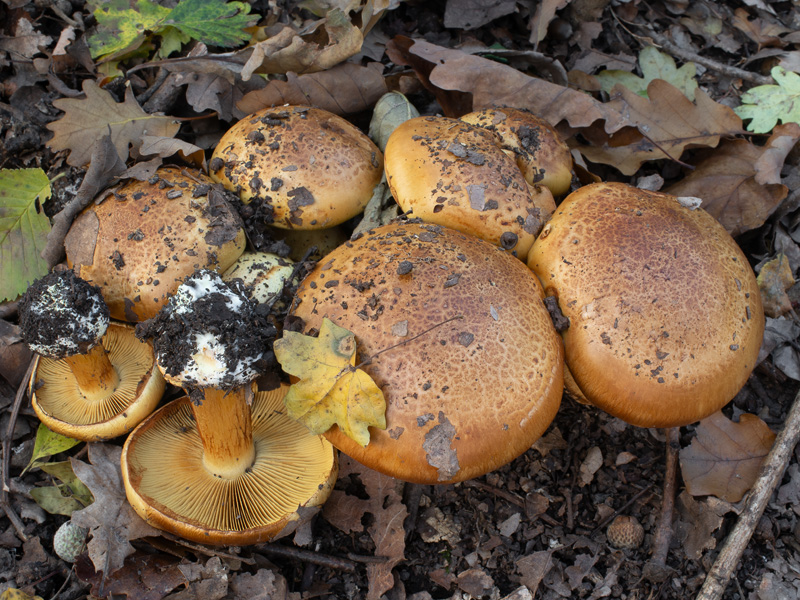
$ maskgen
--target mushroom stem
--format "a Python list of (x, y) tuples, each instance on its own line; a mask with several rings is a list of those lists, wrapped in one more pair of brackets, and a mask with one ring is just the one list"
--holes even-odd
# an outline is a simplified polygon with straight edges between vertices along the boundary
[(253, 441), (251, 412), (245, 396), (246, 386), (229, 391), (209, 387), (203, 389), (204, 399), (200, 405), (193, 404), (193, 412), (204, 450), (203, 464), (210, 473), (226, 479), (233, 479), (241, 475), (252, 465), (255, 458), (255, 449)]
[(98, 343), (86, 353), (69, 356), (63, 359), (69, 366), (81, 391), (87, 398), (100, 400), (110, 396), (119, 384), (119, 376), (109, 359), (107, 352), (102, 343)]

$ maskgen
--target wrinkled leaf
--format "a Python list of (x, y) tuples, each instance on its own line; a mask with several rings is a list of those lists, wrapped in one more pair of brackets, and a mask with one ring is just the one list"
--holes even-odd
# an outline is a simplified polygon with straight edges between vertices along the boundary
[(123, 103), (116, 103), (111, 94), (97, 86), (90, 78), (83, 81), (83, 90), (87, 97), (80, 99), (66, 98), (53, 101), (54, 106), (66, 113), (58, 120), (46, 125), (55, 134), (47, 145), (55, 151), (71, 150), (67, 162), (73, 166), (84, 166), (90, 162), (91, 154), (95, 141), (109, 134), (117, 152), (123, 161), (127, 159), (130, 145), (138, 149), (144, 134), (163, 137), (174, 137), (180, 126), (170, 117), (148, 114), (139, 106), (130, 87), (126, 89), (125, 99)]
[(800, 123), (800, 75), (788, 71), (777, 65), (771, 71), (771, 75), (778, 85), (763, 85), (752, 88), (741, 96), (742, 105), (735, 109), (736, 114), (743, 119), (751, 119), (747, 130), (756, 133), (768, 133), (776, 126), (778, 122), (787, 123), (791, 122)]
[(728, 502), (738, 502), (750, 488), (758, 477), (761, 465), (772, 446), (775, 436), (766, 424), (756, 416), (744, 413), (737, 424), (726, 418), (720, 411), (701, 421), (696, 430), (696, 436), (689, 447), (682, 449), (679, 454), (681, 469), (688, 492), (694, 496), (712, 495)]
[(339, 115), (345, 115), (370, 110), (374, 104), (388, 90), (382, 73), (384, 65), (374, 62), (364, 66), (348, 63), (342, 63), (324, 71), (299, 75), (289, 72), (286, 81), (277, 80), (269, 81), (264, 88), (247, 93), (236, 105), (239, 110), (246, 114), (251, 114), (264, 108), (286, 104), (302, 104), (314, 106)]
[(385, 418), (386, 405), (383, 393), (366, 372), (356, 367), (356, 343), (354, 334), (325, 318), (317, 338), (290, 331), (284, 332), (283, 338), (274, 343), (275, 354), (284, 371), (299, 378), (298, 382), (292, 385), (284, 400), (290, 417), (302, 421), (314, 434), (322, 434), (335, 424), (347, 435), (362, 446), (366, 446), (370, 441), (369, 425), (385, 429), (386, 425)]
[(88, 507), (72, 514), (72, 520), (76, 525), (89, 529), (92, 537), (88, 544), (89, 555), (96, 570), (101, 571), (107, 576), (123, 566), (125, 558), (135, 551), (129, 541), (148, 536), (159, 536), (159, 531), (149, 525), (139, 517), (127, 501), (121, 474), (120, 460), (122, 448), (116, 446), (98, 443), (89, 445), (88, 455), (91, 465), (71, 458), (71, 463), (76, 476), (90, 489), (96, 501)]
[(408, 100), (404, 95), (398, 92), (389, 92), (380, 98), (374, 107), (369, 127), (369, 136), (383, 152), (390, 135), (398, 126), (408, 120), (420, 116), (419, 112)]
[(31, 495), (37, 503), (46, 511), (53, 514), (71, 515), (74, 511), (82, 509), (89, 505), (93, 502), (93, 497), (89, 489), (76, 477), (68, 460), (54, 463), (46, 463), (39, 465), (42, 470), (59, 480), (62, 484), (31, 489)]
[(39, 208), (51, 197), (50, 183), (44, 171), (40, 169), (20, 169), (16, 170), (0, 169), (0, 301), (12, 300), (24, 292), (32, 282), (48, 273), (47, 262), (40, 256), (46, 244), (46, 236), (50, 229), (50, 222)]
[(163, 7), (149, 0), (136, 0), (132, 7), (128, 0), (112, 0), (105, 2), (94, 0), (93, 13), (98, 23), (97, 32), (89, 38), (89, 46), (93, 57), (121, 57), (136, 50), (152, 35), (163, 35), (161, 55), (165, 57), (192, 39), (211, 45), (226, 47), (235, 46), (249, 39), (249, 34), (243, 30), (254, 24), (257, 17), (249, 14), (250, 6), (242, 2), (227, 2), (223, 0), (182, 0), (172, 9)]
[[(162, 554), (146, 554), (142, 552), (137, 552), (126, 560), (122, 568), (104, 578), (102, 572), (92, 568), (91, 563), (84, 558), (79, 557), (75, 564), (75, 571), (80, 580), (92, 586), (93, 598), (101, 593), (103, 598), (127, 598), (131, 600), (160, 600), (182, 585), (191, 585), (180, 568), (181, 562), (179, 558)], [(211, 599), (201, 594), (195, 598), (206, 600)]]
[(176, 138), (145, 135), (141, 137), (141, 146), (137, 149), (140, 156), (146, 157), (155, 155), (162, 158), (173, 156), (177, 154), (184, 160), (192, 164), (198, 168), (204, 169), (206, 164), (204, 152), (202, 148), (188, 142)]
[(789, 261), (785, 254), (781, 253), (773, 259), (764, 264), (759, 273), (757, 280), (762, 299), (765, 314), (770, 317), (776, 318), (791, 311), (792, 305), (786, 292), (794, 283), (794, 278)]
[(23, 474), (27, 471), (32, 468), (42, 467), (50, 456), (66, 451), (82, 442), (78, 440), (64, 436), (58, 433), (51, 431), (44, 423), (40, 423), (38, 428), (32, 456), (28, 464), (23, 471)]
[(669, 55), (661, 52), (653, 46), (647, 46), (639, 54), (639, 64), (643, 77), (639, 77), (627, 71), (621, 70), (605, 70), (595, 76), (600, 80), (603, 91), (610, 94), (614, 86), (619, 83), (641, 96), (648, 97), (647, 88), (650, 82), (656, 79), (664, 80), (676, 87), (689, 99), (694, 101), (697, 87), (696, 77), (696, 67), (694, 63), (689, 62), (677, 69), (674, 59)]
[(677, 506), (679, 517), (675, 527), (676, 531), (676, 536), (681, 542), (681, 546), (687, 558), (691, 560), (700, 560), (704, 551), (716, 547), (717, 541), (713, 534), (722, 524), (724, 515), (731, 511), (731, 505), (713, 497), (697, 500), (690, 495), (687, 491), (683, 491), (678, 497)]
[[(800, 128), (793, 124), (778, 126), (764, 147), (757, 146), (745, 140), (724, 140), (716, 150), (699, 153), (696, 168), (685, 178), (663, 191), (680, 197), (686, 196), (703, 198), (702, 207), (711, 214), (734, 236), (761, 226), (787, 195), (788, 188), (767, 175), (781, 171), (775, 164), (782, 164), (788, 150), (800, 137)], [(779, 145), (783, 150), (777, 151)]]

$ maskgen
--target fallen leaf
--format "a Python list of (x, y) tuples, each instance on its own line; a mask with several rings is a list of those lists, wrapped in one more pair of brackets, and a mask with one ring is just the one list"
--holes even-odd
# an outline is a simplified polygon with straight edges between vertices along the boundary
[(368, 600), (377, 600), (395, 584), (391, 569), (404, 559), (405, 541), (404, 519), (409, 515), (401, 497), (402, 483), (395, 479), (379, 473), (360, 464), (345, 455), (340, 455), (339, 481), (345, 481), (351, 477), (356, 478), (363, 486), (369, 499), (362, 499), (351, 496), (340, 490), (334, 490), (323, 508), (323, 514), (329, 522), (347, 533), (363, 531), (361, 520), (366, 512), (372, 515), (372, 522), (367, 530), (375, 545), (375, 555), (385, 557), (385, 561), (377, 563), (367, 563), (367, 574), (369, 582)]
[(800, 508), (800, 466), (795, 463), (788, 465), (786, 473), (789, 477), (789, 481), (781, 486), (778, 490), (776, 501), (780, 506), (789, 506), (797, 513)]
[(298, 75), (292, 72), (288, 73), (286, 81), (275, 80), (269, 81), (265, 87), (245, 94), (236, 106), (242, 113), (251, 114), (264, 108), (286, 104), (301, 104), (314, 106), (339, 115), (353, 114), (362, 111), (371, 110), (376, 101), (388, 91), (382, 72), (384, 67), (379, 63), (373, 62), (364, 66), (348, 63), (343, 63), (323, 71)]
[(660, 79), (666, 81), (677, 88), (690, 100), (694, 101), (697, 87), (696, 77), (696, 67), (694, 63), (689, 62), (677, 68), (674, 59), (669, 55), (661, 52), (653, 46), (647, 46), (639, 54), (638, 61), (643, 77), (639, 77), (627, 70), (608, 70), (600, 72), (595, 76), (600, 80), (603, 91), (610, 94), (614, 86), (619, 83), (641, 96), (648, 97), (647, 87), (652, 80)]
[(796, 73), (787, 71), (780, 66), (772, 67), (771, 74), (777, 85), (763, 85), (752, 88), (743, 94), (741, 98), (742, 105), (735, 109), (736, 114), (743, 119), (751, 119), (747, 130), (756, 133), (768, 133), (777, 125), (778, 121), (800, 123), (800, 80), (800, 76)]
[(688, 447), (681, 450), (679, 454), (681, 469), (688, 492), (694, 496), (712, 495), (728, 502), (738, 502), (754, 483), (760, 472), (760, 468), (774, 441), (775, 435), (763, 421), (753, 414), (741, 414), (739, 424), (726, 418), (720, 411), (701, 421), (696, 430), (696, 436)]
[(567, 449), (568, 445), (564, 439), (558, 427), (553, 427), (553, 429), (537, 440), (533, 445), (533, 449), (537, 451), (545, 458), (552, 450), (562, 450)]
[(202, 170), (206, 170), (206, 161), (203, 149), (193, 144), (176, 138), (147, 135), (141, 136), (141, 144), (137, 150), (138, 154), (143, 157), (146, 157), (155, 155), (162, 158), (166, 158), (177, 154), (185, 161)]
[(565, 575), (567, 575), (570, 587), (574, 591), (580, 589), (583, 579), (588, 576), (599, 558), (599, 555), (581, 554), (575, 555), (575, 563), (565, 568)]
[(579, 485), (582, 487), (592, 482), (594, 478), (594, 474), (603, 466), (603, 454), (599, 447), (595, 446), (590, 448), (584, 460), (580, 466), (580, 480)]
[(46, 236), (50, 229), (49, 221), (40, 207), (51, 197), (50, 183), (43, 169), (0, 169), (0, 301), (13, 300), (24, 292), (32, 282), (48, 273), (47, 262), (40, 256), (46, 244)]
[(65, 451), (83, 442), (78, 440), (64, 436), (58, 433), (51, 431), (44, 423), (40, 423), (38, 428), (31, 459), (23, 471), (22, 474), (33, 468), (41, 467), (49, 457)]
[(89, 529), (92, 537), (88, 544), (89, 555), (96, 569), (108, 576), (123, 566), (125, 558), (135, 551), (129, 541), (148, 536), (157, 536), (161, 533), (141, 519), (127, 501), (125, 490), (122, 481), (120, 463), (121, 447), (105, 444), (90, 444), (88, 454), (91, 465), (71, 458), (73, 470), (78, 477), (90, 490), (96, 501), (88, 507), (72, 514), (72, 520), (76, 525)]
[(774, 21), (769, 21), (761, 18), (749, 19), (749, 14), (744, 8), (737, 8), (734, 12), (734, 17), (732, 21), (733, 26), (741, 31), (757, 44), (759, 50), (763, 47), (776, 46), (781, 47), (785, 45), (779, 36), (792, 31)]
[(633, 175), (645, 161), (669, 158), (677, 161), (686, 149), (702, 147), (716, 147), (723, 136), (731, 136), (742, 132), (741, 121), (729, 107), (715, 102), (702, 90), (697, 90), (695, 103), (691, 102), (679, 89), (663, 80), (657, 79), (650, 82), (647, 88), (647, 99), (620, 85), (615, 86), (607, 106), (625, 117), (629, 124), (639, 130), (622, 141), (609, 137), (600, 141), (595, 141), (593, 146), (580, 145), (579, 150), (589, 161), (612, 165), (626, 175)]
[(369, 127), (369, 136), (383, 152), (389, 137), (395, 128), (406, 121), (420, 116), (419, 112), (408, 100), (404, 95), (398, 92), (388, 92), (377, 101), (374, 107)]
[(556, 11), (565, 7), (571, 0), (542, 0), (538, 5), (529, 23), (529, 28), (531, 32), (528, 40), (535, 46), (546, 37), (549, 24), (555, 17)]
[(178, 569), (183, 573), (188, 583), (187, 588), (170, 596), (170, 600), (221, 600), (227, 595), (229, 580), (229, 567), (223, 563), (218, 556), (209, 559), (204, 565), (200, 563), (184, 564), (179, 565)]
[(292, 385), (284, 400), (289, 416), (302, 422), (315, 434), (322, 434), (335, 424), (347, 435), (362, 446), (366, 446), (370, 441), (369, 426), (386, 429), (385, 417), (386, 405), (383, 393), (365, 371), (356, 367), (356, 342), (354, 334), (325, 318), (317, 338), (285, 330), (283, 337), (274, 343), (275, 354), (284, 371), (299, 378), (298, 382)]
[(459, 573), (456, 578), (456, 583), (458, 587), (472, 597), (483, 597), (489, 593), (494, 586), (494, 581), (490, 575), (484, 570), (480, 568), (471, 568)]
[(792, 310), (792, 304), (786, 292), (794, 285), (794, 276), (788, 259), (785, 254), (781, 253), (763, 265), (757, 279), (765, 314), (770, 317), (776, 318)]
[(705, 550), (714, 549), (717, 542), (713, 534), (722, 524), (724, 515), (731, 511), (731, 507), (712, 498), (701, 500), (697, 500), (691, 496), (690, 492), (684, 491), (678, 497), (677, 508), (679, 517), (675, 527), (676, 535), (687, 558), (694, 561), (699, 560)]
[(76, 477), (68, 460), (54, 463), (47, 463), (40, 465), (42, 470), (62, 482), (61, 484), (44, 487), (34, 488), (30, 492), (36, 503), (49, 513), (70, 516), (74, 511), (83, 509), (94, 501), (91, 491)]
[(33, 355), (28, 346), (21, 339), (21, 331), (18, 326), (0, 319), (0, 375), (16, 390), (22, 383)]
[(546, 551), (537, 551), (516, 560), (515, 564), (517, 571), (520, 575), (520, 582), (529, 589), (534, 596), (542, 580), (547, 574), (553, 566), (552, 555), (552, 550)]
[(7, 588), (0, 596), (0, 600), (43, 600), (41, 596), (27, 594), (21, 590), (14, 588)]
[(16, 63), (20, 58), (30, 59), (39, 54), (52, 43), (52, 38), (37, 31), (31, 21), (24, 17), (18, 19), (14, 28), (13, 36), (4, 36), (0, 35), (0, 51), (5, 51), (11, 53)]
[(444, 12), (444, 27), (451, 28), (469, 30), (478, 28), (494, 20), (517, 11), (516, 0), (447, 0)]
[(309, 73), (326, 70), (354, 55), (360, 51), (363, 40), (361, 32), (347, 17), (341, 10), (336, 9), (329, 12), (326, 17), (299, 31), (288, 25), (278, 24), (267, 28), (267, 39), (248, 48), (249, 55), (242, 69), (242, 78), (246, 80), (256, 73), (263, 74), (284, 73), (293, 72), (299, 74)]
[[(289, 600), (289, 593), (286, 579), (279, 573), (262, 567), (254, 574), (243, 572), (229, 575), (229, 586), (230, 592), (234, 598), (253, 600)], [(299, 599), (299, 594), (292, 593), (292, 597)]]
[(762, 225), (788, 193), (788, 187), (776, 182), (758, 184), (759, 167), (770, 170), (779, 154), (772, 153), (769, 164), (760, 161), (761, 157), (772, 148), (773, 142), (778, 141), (785, 149), (783, 129), (778, 128), (763, 148), (744, 140), (724, 140), (716, 150), (698, 153), (696, 167), (687, 177), (663, 191), (679, 197), (687, 196), (698, 197), (703, 200), (702, 207), (719, 221), (733, 237)]
[(75, 564), (75, 572), (80, 580), (91, 585), (93, 595), (105, 598), (124, 597), (139, 600), (160, 600), (178, 588), (188, 584), (187, 579), (179, 568), (180, 559), (163, 554), (146, 554), (142, 552), (137, 552), (126, 560), (123, 567), (104, 578), (102, 572), (93, 568), (91, 562), (84, 557), (79, 557)]
[(92, 79), (85, 79), (82, 88), (87, 97), (80, 99), (65, 98), (53, 101), (54, 106), (65, 113), (60, 119), (48, 124), (47, 128), (54, 132), (53, 138), (48, 142), (48, 146), (55, 151), (71, 150), (67, 161), (69, 165), (81, 167), (89, 163), (95, 141), (109, 134), (119, 156), (124, 160), (128, 159), (130, 145), (138, 149), (143, 135), (150, 135), (164, 137), (174, 137), (180, 126), (170, 117), (148, 114), (139, 106), (129, 86), (126, 90), (124, 103), (116, 103), (111, 94), (97, 86)]

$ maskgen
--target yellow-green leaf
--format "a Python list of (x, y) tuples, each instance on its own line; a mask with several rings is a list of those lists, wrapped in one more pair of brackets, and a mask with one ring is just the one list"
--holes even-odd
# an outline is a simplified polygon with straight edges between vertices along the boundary
[(348, 330), (338, 326), (328, 319), (324, 319), (317, 338), (294, 332), (285, 332), (282, 339), (276, 341), (274, 345), (275, 355), (286, 372), (299, 378), (286, 395), (284, 401), (290, 416), (304, 423), (313, 433), (322, 434), (335, 424), (347, 435), (361, 445), (366, 447), (370, 438), (368, 427), (372, 426), (385, 429), (385, 399), (383, 393), (367, 373), (356, 367), (356, 337)]
[(68, 450), (82, 441), (67, 437), (52, 431), (42, 423), (40, 423), (37, 433), (32, 456), (29, 463), (23, 471), (23, 475), (28, 470), (32, 468), (41, 467), (47, 458), (54, 455)]
[(0, 170), (0, 301), (14, 298), (23, 293), (32, 282), (48, 273), (48, 265), (41, 257), (50, 228), (49, 220), (42, 212), (40, 207), (51, 195), (50, 182), (42, 169)]

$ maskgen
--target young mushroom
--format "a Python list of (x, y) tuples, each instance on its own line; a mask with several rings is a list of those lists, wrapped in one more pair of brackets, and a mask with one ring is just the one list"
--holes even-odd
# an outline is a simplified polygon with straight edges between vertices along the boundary
[(325, 435), (338, 448), (366, 466), (399, 479), (421, 483), (450, 483), (476, 477), (506, 464), (524, 452), (546, 430), (557, 412), (562, 392), (563, 349), (542, 301), (544, 292), (535, 277), (518, 259), (483, 240), (440, 226), (397, 221), (375, 229), (333, 251), (301, 282), (291, 314), (304, 320), (306, 332), (320, 328), (325, 317), (354, 333), (361, 366), (382, 390), (386, 401), (386, 430), (370, 428), (370, 442), (363, 448), (334, 426)]
[(273, 226), (285, 229), (322, 229), (338, 225), (360, 213), (371, 197), (375, 186), (381, 179), (383, 168), (383, 154), (368, 137), (346, 120), (325, 110), (304, 106), (285, 106), (266, 109), (244, 118), (225, 133), (216, 148), (209, 164), (211, 177), (239, 195), (245, 204), (257, 203), (260, 210), (273, 213)]
[(108, 309), (98, 288), (80, 279), (70, 270), (51, 273), (35, 282), (24, 295), (19, 305), (20, 325), (25, 341), (37, 355), (30, 384), (30, 394), (33, 408), (40, 420), (52, 430), (69, 437), (87, 441), (102, 441), (127, 433), (156, 408), (164, 389), (164, 380), (156, 366), (152, 345), (137, 340), (132, 327), (110, 322)]
[(151, 525), (201, 543), (241, 545), (265, 541), (294, 528), (307, 514), (305, 509), (323, 503), (336, 480), (337, 464), (333, 448), (322, 437), (311, 435), (305, 427), (289, 419), (282, 404), (284, 389), (252, 395), (251, 381), (272, 363), (270, 345), (275, 332), (252, 301), (228, 288), (214, 271), (200, 271), (187, 279), (155, 318), (138, 326), (139, 335), (153, 337), (158, 363), (168, 381), (188, 389), (190, 397), (173, 401), (152, 415), (129, 436), (122, 453), (122, 470), (128, 498), (135, 510)]
[(555, 206), (551, 192), (545, 186), (528, 184), (512, 157), (501, 149), (500, 138), (490, 131), (459, 120), (437, 117), (418, 117), (404, 122), (395, 129), (387, 143), (385, 155), (386, 178), (393, 196), (402, 209), (427, 222), (442, 225), (481, 238), (505, 249), (524, 261), (536, 236)]

